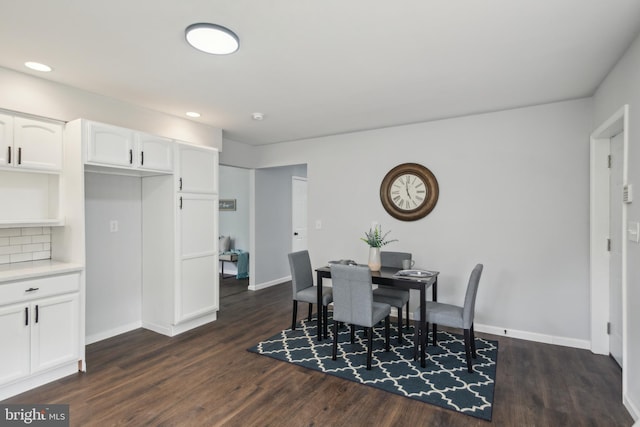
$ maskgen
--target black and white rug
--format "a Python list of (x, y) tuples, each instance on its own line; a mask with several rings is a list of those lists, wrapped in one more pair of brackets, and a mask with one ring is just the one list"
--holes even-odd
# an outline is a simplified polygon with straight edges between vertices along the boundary
[(486, 420), (491, 420), (496, 372), (498, 345), (497, 341), (476, 338), (477, 358), (473, 360), (474, 373), (467, 373), (463, 336), (438, 330), (438, 346), (428, 345), (426, 368), (420, 368), (420, 361), (413, 361), (413, 329), (405, 331), (403, 345), (397, 344), (397, 328), (391, 323), (391, 352), (384, 352), (384, 327), (375, 327), (372, 370), (366, 371), (366, 340), (362, 329), (358, 330), (354, 344), (350, 343), (349, 328), (345, 327), (339, 331), (338, 357), (336, 361), (331, 360), (332, 342), (331, 327), (329, 337), (321, 342), (317, 341), (316, 324), (315, 319), (310, 322), (303, 320), (295, 330), (287, 329), (248, 349), (253, 352), (384, 390), (396, 394), (435, 405)]

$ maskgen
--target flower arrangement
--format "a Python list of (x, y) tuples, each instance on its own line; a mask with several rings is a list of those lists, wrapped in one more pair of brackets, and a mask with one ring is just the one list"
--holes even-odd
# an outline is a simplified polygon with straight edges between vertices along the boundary
[(365, 232), (365, 238), (360, 239), (373, 248), (379, 248), (388, 244), (392, 242), (398, 241), (397, 239), (387, 240), (387, 237), (390, 232), (390, 230), (383, 234), (380, 226), (378, 225), (372, 229), (370, 228), (368, 232)]

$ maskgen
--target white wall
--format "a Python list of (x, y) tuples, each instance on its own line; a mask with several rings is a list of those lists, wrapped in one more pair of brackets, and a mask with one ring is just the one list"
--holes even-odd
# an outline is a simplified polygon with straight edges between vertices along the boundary
[[(142, 265), (141, 182), (140, 178), (127, 176), (85, 173), (86, 269), (86, 329), (87, 343), (91, 343), (141, 326), (142, 288)], [(110, 224), (112, 220), (118, 221), (118, 232), (110, 232)]]
[[(625, 104), (629, 104), (629, 123), (628, 182), (640, 189), (640, 141), (640, 62), (640, 36), (634, 42), (626, 53), (600, 86), (594, 96), (594, 124), (599, 125)], [(625, 403), (636, 419), (640, 419), (640, 367), (637, 363), (640, 358), (640, 261), (640, 245), (629, 242), (627, 246), (627, 275), (626, 324), (628, 328), (626, 376), (627, 377)], [(627, 221), (640, 221), (640, 203), (636, 194), (636, 200), (628, 206)]]
[[(461, 304), (469, 273), (477, 262), (485, 263), (477, 305), (476, 329), (502, 333), (506, 328), (509, 335), (588, 348), (589, 332), (588, 224), (589, 152), (588, 138), (592, 127), (592, 108), (590, 98), (514, 110), (259, 147), (255, 152), (259, 167), (306, 163), (308, 167), (309, 248), (314, 266), (324, 265), (330, 259), (349, 258), (366, 263), (368, 247), (359, 239), (375, 220), (400, 241), (389, 245), (387, 249), (413, 252), (418, 267), (440, 270), (439, 300)], [(379, 198), (379, 185), (388, 170), (403, 162), (418, 162), (430, 168), (439, 181), (440, 199), (431, 215), (415, 222), (398, 222), (384, 211)], [(315, 230), (315, 220), (322, 220), (322, 229)], [(279, 212), (287, 216), (289, 207), (283, 207)], [(286, 257), (275, 261), (286, 267)], [(261, 229), (260, 220), (256, 217), (256, 229)], [(256, 258), (264, 252), (257, 250)]]
[(222, 149), (222, 131), (196, 122), (147, 109), (114, 99), (106, 97), (3, 68), (0, 68), (0, 108), (64, 121), (68, 121), (80, 118), (98, 121), (192, 143)]
[[(232, 240), (232, 249), (240, 249), (245, 251), (249, 251), (250, 245), (249, 220), (250, 216), (250, 171), (247, 169), (225, 166), (221, 165), (219, 169), (219, 195), (220, 199), (236, 199), (237, 211), (219, 211), (219, 235), (231, 236)], [(227, 263), (227, 267), (231, 270), (231, 265)]]

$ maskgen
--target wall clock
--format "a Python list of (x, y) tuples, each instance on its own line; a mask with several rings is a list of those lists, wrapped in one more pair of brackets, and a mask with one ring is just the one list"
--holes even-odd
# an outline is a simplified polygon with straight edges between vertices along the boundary
[(438, 182), (433, 174), (428, 168), (416, 163), (404, 163), (395, 167), (388, 172), (382, 181), (380, 188), (380, 198), (383, 206), (390, 215), (397, 219), (405, 221), (414, 221), (424, 217), (432, 211), (437, 202), (439, 194)]

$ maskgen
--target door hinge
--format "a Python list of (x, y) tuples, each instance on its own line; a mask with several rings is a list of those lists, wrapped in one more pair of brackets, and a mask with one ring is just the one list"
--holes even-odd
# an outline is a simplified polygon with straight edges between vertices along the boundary
[(612, 165), (612, 156), (610, 155), (608, 155), (608, 161), (607, 159), (608, 164), (607, 168), (611, 169)]
[(607, 322), (607, 335), (610, 335), (611, 333), (611, 322)]
[(611, 250), (611, 239), (607, 239), (607, 251), (610, 252)]

